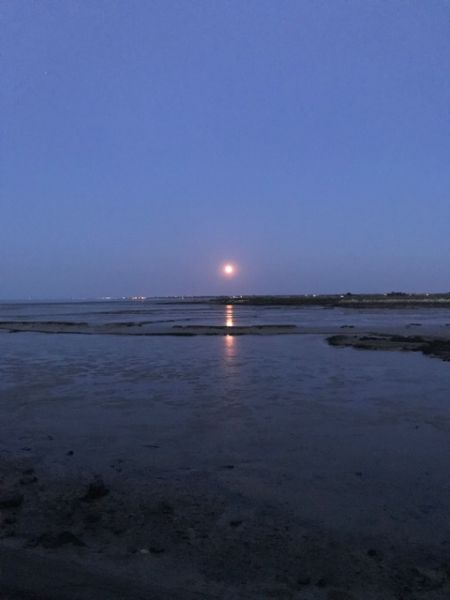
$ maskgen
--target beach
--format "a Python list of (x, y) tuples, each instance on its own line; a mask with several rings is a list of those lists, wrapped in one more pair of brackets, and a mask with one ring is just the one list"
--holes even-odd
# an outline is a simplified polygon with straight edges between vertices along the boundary
[[(450, 378), (448, 362), (416, 351), (355, 349), (361, 335), (446, 338), (450, 319), (444, 309), (414, 312), (265, 309), (245, 307), (94, 303), (90, 304), (23, 306), (3, 309), (0, 337), (0, 415), (5, 426), (0, 443), (0, 580), (5, 598), (53, 599), (122, 598), (270, 598), (318, 600), (443, 599), (450, 595), (449, 528), (450, 475), (448, 471), (450, 412), (447, 400)], [(347, 341), (335, 348), (327, 339), (339, 335)]]
[(450, 600), (450, 431), (449, 144), (449, 1), (268, 0), (34, 1), (3, 0), (1, 7), (0, 327), (0, 600)]

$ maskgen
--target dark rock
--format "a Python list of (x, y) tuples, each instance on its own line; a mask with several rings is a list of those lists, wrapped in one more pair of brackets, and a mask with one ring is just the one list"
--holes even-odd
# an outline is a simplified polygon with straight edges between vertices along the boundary
[(411, 571), (411, 575), (416, 587), (420, 589), (427, 590), (435, 590), (440, 588), (446, 583), (447, 579), (446, 573), (440, 570), (430, 569), (426, 569), (418, 567), (414, 567)]
[(327, 600), (353, 600), (354, 597), (348, 592), (344, 590), (340, 590), (336, 589), (337, 590), (330, 590), (327, 595)]
[(161, 514), (172, 515), (174, 512), (174, 508), (166, 501), (161, 501), (158, 505), (158, 512), (163, 513)]
[(0, 496), (0, 509), (19, 508), (23, 502), (24, 498), (22, 494), (13, 492), (11, 493)]
[(84, 519), (86, 523), (90, 524), (94, 524), (100, 521), (101, 519), (101, 515), (97, 513), (92, 513), (87, 515), (86, 515), (85, 519)]
[(70, 532), (69, 531), (65, 531), (57, 535), (56, 541), (59, 545), (63, 545), (70, 544), (77, 546), (85, 546), (84, 542), (83, 542), (76, 536)]
[(82, 501), (88, 502), (92, 502), (101, 498), (105, 496), (109, 493), (109, 490), (101, 479), (98, 479), (90, 484), (86, 494), (82, 497)]
[(80, 547), (85, 546), (84, 542), (82, 542), (79, 538), (69, 531), (64, 531), (56, 535), (48, 534), (47, 533), (42, 535), (37, 538), (37, 543), (45, 548), (53, 549), (58, 548), (65, 545), (72, 545)]
[(311, 581), (311, 578), (307, 576), (302, 576), (297, 579), (297, 584), (300, 586), (305, 586), (310, 585)]
[[(410, 593), (412, 592), (412, 588), (410, 586), (406, 585), (404, 586), (403, 587), (403, 591), (409, 594)], [(403, 599), (403, 596), (402, 597)]]
[(422, 352), (426, 355), (435, 356), (440, 358), (445, 361), (450, 361), (450, 341), (446, 340), (432, 340), (427, 345), (422, 348)]
[(75, 453), (74, 452), (73, 450), (69, 450), (66, 454), (67, 456), (71, 456)]
[(14, 529), (10, 527), (6, 529), (5, 529), (1, 535), (1, 538), (7, 538), (14, 537), (16, 533)]
[(242, 524), (242, 520), (233, 520), (229, 523), (231, 527), (237, 527), (241, 525)]
[(31, 475), (31, 476), (22, 477), (20, 480), (20, 484), (23, 485), (27, 485), (35, 483), (39, 480), (38, 479), (36, 476)]
[(165, 552), (165, 549), (161, 547), (159, 547), (151, 546), (149, 549), (150, 553), (155, 554), (161, 554)]

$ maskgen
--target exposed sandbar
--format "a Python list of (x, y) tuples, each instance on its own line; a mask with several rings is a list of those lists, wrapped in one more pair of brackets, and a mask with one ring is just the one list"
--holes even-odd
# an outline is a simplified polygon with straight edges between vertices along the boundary
[(291, 334), (300, 333), (299, 329), (294, 325), (263, 325), (241, 326), (220, 326), (198, 325), (193, 325), (183, 326), (177, 325), (172, 328), (178, 332), (189, 332), (196, 335), (268, 335)]
[(109, 323), (97, 325), (91, 325), (87, 323), (46, 321), (2, 321), (0, 325), (0, 330), (12, 333), (27, 332), (58, 334), (113, 335), (148, 336), (167, 336), (222, 335), (275, 335), (300, 333), (299, 328), (294, 325), (258, 325), (236, 326), (192, 325), (185, 326), (181, 325), (162, 326), (157, 322), (148, 321), (116, 323)]

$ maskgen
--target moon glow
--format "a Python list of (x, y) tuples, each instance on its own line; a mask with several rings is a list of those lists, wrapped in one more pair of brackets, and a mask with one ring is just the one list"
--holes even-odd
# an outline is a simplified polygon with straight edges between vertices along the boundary
[(230, 276), (234, 275), (235, 271), (235, 267), (232, 264), (228, 263), (224, 265), (223, 270), (223, 271), (226, 276)]

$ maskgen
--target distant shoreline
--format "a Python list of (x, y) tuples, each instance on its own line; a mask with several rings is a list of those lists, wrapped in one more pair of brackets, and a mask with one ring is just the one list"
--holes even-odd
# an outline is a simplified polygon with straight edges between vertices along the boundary
[(418, 293), (390, 292), (391, 293), (363, 294), (347, 293), (343, 294), (301, 294), (279, 295), (274, 294), (254, 295), (203, 295), (191, 296), (185, 295), (173, 296), (143, 296), (57, 299), (0, 299), (0, 306), (5, 306), (19, 304), (23, 305), (30, 304), (36, 305), (57, 304), (76, 304), (121, 303), (144, 304), (148, 302), (155, 302), (159, 304), (205, 304), (263, 306), (289, 306), (333, 308), (409, 308), (413, 307), (430, 308), (450, 308), (450, 293)]
[(413, 307), (430, 308), (450, 308), (450, 293), (430, 294), (393, 293), (384, 294), (365, 294), (305, 295), (278, 296), (274, 295), (256, 296), (225, 296), (209, 300), (209, 303), (258, 306), (314, 306), (326, 308), (393, 308), (409, 308)]

